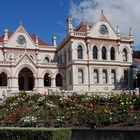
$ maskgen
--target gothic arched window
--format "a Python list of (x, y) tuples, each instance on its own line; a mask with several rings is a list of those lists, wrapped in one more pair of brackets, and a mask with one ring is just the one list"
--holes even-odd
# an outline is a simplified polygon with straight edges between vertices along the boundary
[(78, 69), (78, 83), (84, 83), (84, 76), (83, 69)]
[(110, 54), (110, 56), (111, 60), (115, 60), (115, 51), (114, 47), (111, 47)]
[(79, 59), (83, 59), (83, 49), (81, 45), (80, 44), (77, 48), (77, 58)]
[(103, 46), (102, 49), (102, 59), (105, 60), (106, 60), (106, 54), (107, 52), (106, 47)]
[(127, 51), (124, 47), (123, 52), (123, 61), (127, 61)]
[(0, 86), (7, 86), (7, 76), (3, 71), (0, 75)]
[(107, 70), (103, 70), (103, 83), (107, 83), (108, 82), (107, 79)]
[(56, 86), (63, 86), (63, 80), (61, 75), (59, 74), (57, 74), (56, 77)]
[(92, 51), (93, 55), (93, 59), (97, 59), (98, 57), (98, 51), (97, 46), (94, 46)]

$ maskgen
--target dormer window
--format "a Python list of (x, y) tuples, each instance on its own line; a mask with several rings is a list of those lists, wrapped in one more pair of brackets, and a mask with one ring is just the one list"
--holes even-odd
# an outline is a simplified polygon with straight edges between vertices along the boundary
[(17, 44), (22, 46), (26, 44), (26, 40), (21, 34), (18, 38), (17, 42), (19, 43)]

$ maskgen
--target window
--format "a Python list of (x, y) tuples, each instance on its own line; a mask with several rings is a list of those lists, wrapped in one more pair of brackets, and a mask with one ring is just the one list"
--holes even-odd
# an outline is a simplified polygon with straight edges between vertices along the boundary
[(114, 47), (111, 47), (110, 55), (111, 59), (111, 60), (115, 60), (115, 51)]
[(98, 51), (97, 46), (94, 46), (93, 49), (93, 59), (97, 59), (98, 55)]
[(0, 86), (7, 86), (7, 76), (3, 71), (0, 75)]
[(46, 56), (45, 59), (46, 62), (50, 62), (49, 57)]
[(51, 86), (51, 77), (47, 72), (44, 77), (44, 86), (47, 87)]
[(56, 77), (56, 86), (57, 86), (61, 87), (63, 84), (63, 80), (61, 75), (59, 74), (57, 74)]
[(107, 71), (105, 70), (103, 70), (103, 83), (107, 83)]
[(84, 69), (78, 69), (78, 83), (84, 83), (83, 70)]
[(105, 25), (101, 25), (100, 28), (99, 32), (100, 30), (100, 34), (105, 35), (108, 33), (108, 30), (106, 26)]
[(127, 61), (127, 51), (124, 47), (123, 52), (123, 61)]
[(18, 44), (21, 45), (21, 46), (26, 44), (26, 40), (25, 39), (22, 35), (20, 35), (17, 40)]
[(124, 70), (124, 83), (127, 84), (128, 82), (128, 70)]
[(78, 59), (83, 59), (83, 49), (81, 45), (79, 45), (77, 49), (77, 55)]
[(105, 60), (106, 60), (106, 48), (104, 47), (102, 47), (102, 59)]
[(111, 70), (111, 82), (112, 84), (116, 83), (116, 74), (115, 70)]
[(99, 77), (98, 70), (96, 69), (94, 69), (94, 79), (93, 79), (95, 84), (98, 83), (99, 83)]

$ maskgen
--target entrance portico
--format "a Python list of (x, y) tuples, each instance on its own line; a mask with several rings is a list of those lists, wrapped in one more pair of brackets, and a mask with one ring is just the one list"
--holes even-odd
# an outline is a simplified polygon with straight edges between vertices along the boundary
[(23, 68), (19, 73), (18, 77), (18, 81), (19, 89), (20, 90), (28, 91), (33, 90), (34, 86), (34, 79), (32, 71), (28, 68)]

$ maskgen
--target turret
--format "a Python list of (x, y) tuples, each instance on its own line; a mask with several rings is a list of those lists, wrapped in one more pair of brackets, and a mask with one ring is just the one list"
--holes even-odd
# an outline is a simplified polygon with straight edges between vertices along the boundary
[(69, 17), (67, 19), (67, 33), (72, 33), (73, 31), (72, 19), (73, 18)]
[(39, 44), (37, 35), (35, 36), (36, 40), (35, 38), (35, 44), (37, 48)]
[(8, 29), (4, 29), (4, 44), (7, 44), (8, 38)]
[(119, 26), (117, 26), (117, 31), (116, 31), (118, 39), (120, 39), (120, 33)]

